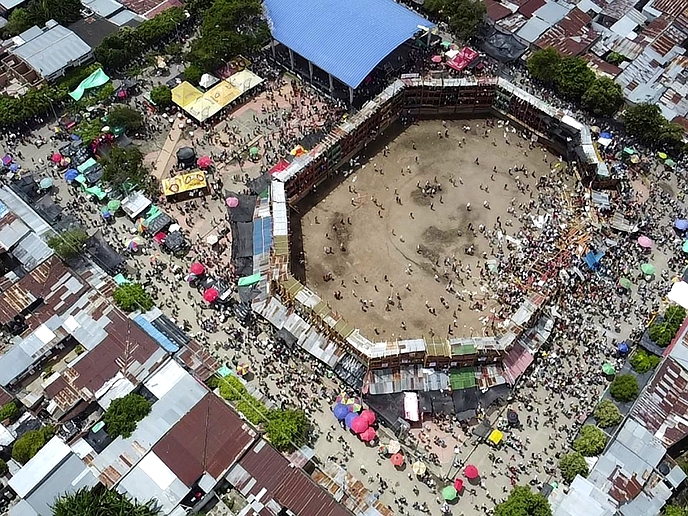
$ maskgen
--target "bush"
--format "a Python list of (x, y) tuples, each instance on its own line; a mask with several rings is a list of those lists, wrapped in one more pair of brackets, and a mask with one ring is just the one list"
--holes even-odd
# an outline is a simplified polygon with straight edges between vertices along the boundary
[(573, 449), (584, 456), (591, 457), (599, 455), (603, 450), (606, 443), (606, 434), (595, 425), (584, 425), (581, 430), (579, 438), (574, 441), (573, 445)]
[(0, 459), (0, 476), (5, 475), (8, 471), (8, 467), (6, 463), (3, 459)]
[(275, 410), (270, 413), (266, 434), (271, 443), (280, 451), (289, 451), (302, 445), (305, 441), (308, 428), (308, 421), (304, 412), (299, 410)]
[(0, 422), (7, 420), (14, 422), (18, 418), (19, 414), (19, 409), (14, 401), (10, 401), (10, 402), (0, 408)]
[(578, 474), (583, 477), (587, 477), (589, 470), (584, 457), (579, 452), (570, 452), (562, 457), (559, 462), (559, 467), (563, 479), (570, 484)]
[(153, 88), (150, 93), (151, 101), (158, 107), (163, 108), (172, 104), (172, 95), (170, 87), (166, 85), (160, 85)]
[(650, 339), (658, 345), (662, 347), (669, 345), (677, 333), (686, 317), (686, 310), (682, 307), (678, 305), (673, 305), (668, 307), (660, 321), (656, 322), (650, 326), (649, 331)]
[(647, 352), (643, 349), (638, 349), (631, 358), (630, 363), (634, 370), (640, 374), (642, 374), (650, 370), (655, 368), (660, 362), (660, 358), (653, 354)]
[(624, 375), (619, 375), (615, 378), (610, 387), (610, 394), (616, 401), (625, 402), (629, 402), (633, 400), (637, 397), (639, 390), (638, 382), (635, 376), (631, 374), (622, 374)]
[(83, 251), (84, 245), (88, 238), (88, 234), (82, 228), (73, 228), (53, 236), (48, 239), (47, 244), (59, 257), (65, 260), (69, 259), (81, 254)]
[(12, 457), (18, 462), (25, 465), (53, 436), (55, 432), (54, 426), (47, 426), (40, 429), (27, 432), (18, 439), (14, 444), (12, 450)]
[(153, 298), (144, 290), (142, 285), (138, 283), (125, 283), (114, 290), (113, 297), (115, 304), (124, 311), (129, 312), (137, 310), (146, 311), (150, 310), (154, 305)]
[(150, 413), (151, 409), (151, 404), (141, 395), (134, 393), (130, 393), (123, 397), (113, 400), (104, 414), (103, 419), (108, 435), (114, 438), (118, 436), (129, 437), (136, 428), (138, 422)]
[(609, 399), (603, 399), (597, 406), (594, 411), (593, 415), (599, 427), (604, 428), (612, 427), (617, 425), (622, 421), (623, 417), (617, 406)]
[(547, 498), (538, 493), (534, 493), (529, 486), (514, 486), (507, 499), (495, 507), (494, 516), (552, 516), (551, 508)]
[(249, 395), (243, 383), (235, 376), (229, 376), (219, 380), (219, 390), (221, 397), (230, 401), (237, 401), (243, 399)]
[(91, 488), (85, 487), (78, 490), (63, 494), (52, 503), (52, 516), (68, 516), (87, 515), (91, 516), (104, 515), (151, 516), (156, 516), (161, 513), (160, 504), (156, 499), (145, 502), (130, 498), (128, 494), (121, 494), (117, 490), (105, 488), (101, 483)]

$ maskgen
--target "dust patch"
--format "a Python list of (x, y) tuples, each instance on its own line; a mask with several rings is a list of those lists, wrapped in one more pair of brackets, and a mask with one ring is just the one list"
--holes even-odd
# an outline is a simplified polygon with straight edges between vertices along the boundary
[(411, 194), (411, 198), (416, 205), (423, 206), (430, 206), (431, 203), (433, 203), (433, 196), (423, 194), (420, 189), (415, 189)]
[(348, 223), (348, 219), (339, 212), (335, 212), (330, 218), (329, 222), (329, 226), (336, 242), (338, 251), (345, 254), (348, 252), (348, 245), (351, 239), (351, 233), (352, 225)]
[(448, 244), (452, 243), (456, 241), (458, 237), (456, 230), (442, 230), (434, 226), (430, 226), (424, 231), (422, 236), (423, 240), (427, 243), (434, 242), (442, 244)]

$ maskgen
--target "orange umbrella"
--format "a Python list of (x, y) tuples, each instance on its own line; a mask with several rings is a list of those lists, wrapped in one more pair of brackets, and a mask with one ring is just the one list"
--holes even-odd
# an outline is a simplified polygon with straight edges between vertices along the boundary
[(397, 467), (401, 466), (404, 462), (404, 456), (400, 453), (396, 453), (392, 455), (390, 461), (391, 459), (392, 464)]

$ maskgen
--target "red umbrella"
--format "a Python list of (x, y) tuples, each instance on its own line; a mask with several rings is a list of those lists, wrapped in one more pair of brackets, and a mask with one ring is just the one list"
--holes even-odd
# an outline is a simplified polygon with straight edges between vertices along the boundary
[(219, 298), (219, 293), (217, 289), (211, 287), (204, 292), (203, 297), (205, 301), (211, 303), (215, 301)]
[(442, 61), (442, 57), (439, 55), (434, 55), (433, 57), (432, 55), (431, 61), (435, 63), (439, 63)]
[(375, 439), (377, 435), (375, 429), (369, 426), (366, 430), (359, 435), (360, 439), (365, 442), (369, 442)]
[(369, 425), (370, 425), (374, 424), (376, 420), (376, 416), (374, 412), (370, 409), (366, 409), (361, 412), (360, 416), (364, 418), (365, 418)]
[(205, 267), (199, 262), (194, 262), (190, 267), (190, 273), (199, 276), (197, 275), (202, 275), (205, 271)]
[(53, 153), (51, 157), (51, 161), (55, 163), (60, 163), (62, 160), (62, 155), (56, 152), (54, 153)]
[(463, 488), (463, 480), (459, 478), (456, 478), (454, 482), (454, 487), (459, 493)]
[(404, 457), (401, 453), (397, 453), (392, 455), (390, 459), (393, 465), (397, 467), (401, 466), (404, 462)]
[(197, 161), (198, 166), (203, 169), (208, 168), (212, 163), (212, 159), (208, 156), (201, 156)]
[(367, 430), (370, 427), (366, 419), (358, 415), (351, 423), (351, 428), (355, 433), (360, 434)]
[(469, 479), (474, 479), (478, 477), (479, 475), (478, 469), (474, 465), (470, 464), (465, 467), (464, 471), (464, 475)]

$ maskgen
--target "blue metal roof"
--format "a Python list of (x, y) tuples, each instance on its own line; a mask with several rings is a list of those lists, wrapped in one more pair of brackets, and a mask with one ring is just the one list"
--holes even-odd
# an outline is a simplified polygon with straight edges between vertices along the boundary
[(253, 255), (256, 256), (268, 252), (272, 245), (272, 217), (264, 217), (253, 220)]
[(141, 315), (137, 315), (134, 319), (134, 322), (146, 333), (151, 337), (165, 350), (170, 353), (174, 353), (180, 349), (178, 345), (153, 326), (154, 325)]
[(356, 88), (385, 57), (420, 30), (417, 25), (430, 28), (435, 26), (421, 16), (392, 0), (263, 0), (273, 38), (352, 88)]

